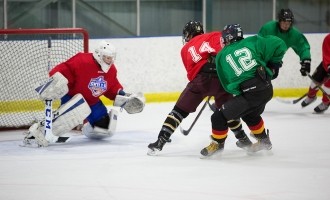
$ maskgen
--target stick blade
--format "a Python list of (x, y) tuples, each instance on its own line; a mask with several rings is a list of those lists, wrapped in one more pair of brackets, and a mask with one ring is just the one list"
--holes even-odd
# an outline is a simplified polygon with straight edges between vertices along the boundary
[(295, 103), (291, 100), (281, 98), (277, 97), (275, 99), (280, 102), (282, 103), (289, 104), (293, 104)]

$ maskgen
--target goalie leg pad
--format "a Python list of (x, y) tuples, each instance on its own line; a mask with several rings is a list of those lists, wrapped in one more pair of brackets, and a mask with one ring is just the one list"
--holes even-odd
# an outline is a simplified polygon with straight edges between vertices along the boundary
[(114, 135), (116, 128), (117, 121), (118, 115), (118, 111), (113, 109), (112, 108), (108, 114), (108, 115), (110, 119), (109, 121), (108, 128), (101, 127), (97, 126), (92, 127), (90, 124), (91, 123), (86, 123), (83, 128), (82, 131), (83, 134), (87, 137), (91, 139), (98, 139), (98, 140), (106, 138), (111, 137)]
[[(82, 123), (85, 118), (89, 115), (91, 111), (89, 106), (81, 94), (78, 94), (73, 97), (66, 103), (61, 106), (53, 114), (53, 119), (52, 136), (59, 136), (65, 134), (65, 132), (72, 130), (73, 128)], [(44, 121), (33, 124), (29, 129), (29, 133), (26, 138), (32, 137), (33, 135), (39, 146), (47, 147), (50, 141), (52, 144), (59, 137), (45, 137), (45, 119)]]
[(127, 96), (117, 95), (114, 102), (114, 106), (118, 106), (124, 108), (129, 114), (133, 114), (141, 112), (144, 108), (145, 104), (145, 98), (143, 94), (141, 93), (135, 93), (137, 94), (132, 94), (129, 96)]
[(80, 94), (76, 94), (75, 96), (71, 98), (68, 102), (59, 107), (54, 113), (53, 124), (53, 134), (56, 136), (60, 136), (71, 130), (84, 121), (91, 112), (91, 110), (89, 106), (82, 95)]
[(46, 83), (39, 86), (35, 89), (36, 91), (39, 95), (41, 99), (58, 99), (64, 96), (68, 91), (68, 81), (61, 73), (57, 72), (51, 77), (50, 77)]

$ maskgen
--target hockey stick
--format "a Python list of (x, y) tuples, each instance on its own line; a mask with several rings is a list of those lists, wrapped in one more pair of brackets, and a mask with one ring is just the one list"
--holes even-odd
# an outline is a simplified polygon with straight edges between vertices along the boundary
[[(70, 138), (68, 137), (61, 137), (53, 135), (52, 130), (53, 119), (52, 104), (53, 100), (51, 99), (46, 99), (45, 102), (45, 113), (44, 111), (45, 116), (44, 129), (44, 133), (46, 140), (52, 143), (65, 143), (65, 142), (69, 141)], [(51, 38), (49, 37), (47, 41), (48, 45), (47, 44), (48, 54), (48, 63), (47, 67), (48, 69), (48, 73), (51, 69), (51, 49), (52, 47), (51, 42)], [(42, 90), (37, 91), (38, 92)]]
[[(52, 111), (52, 99), (46, 99), (45, 102), (45, 120), (44, 129), (44, 133), (46, 140), (53, 142), (57, 140), (52, 133), (52, 120), (53, 116)], [(47, 64), (48, 69), (47, 71), (48, 73), (51, 69), (51, 38), (48, 38), (47, 42), (48, 42), (47, 48), (48, 50), (48, 66)]]
[(184, 130), (180, 125), (180, 130), (183, 135), (187, 136), (190, 132), (194, 126), (201, 114), (205, 108), (208, 103), (209, 105), (209, 101), (211, 97), (209, 96), (207, 100), (204, 104), (194, 120), (191, 125), (187, 130)]
[(292, 100), (288, 100), (277, 97), (276, 100), (282, 103), (291, 104), (295, 104), (299, 102), (308, 95), (308, 92), (306, 93), (300, 97), (296, 99)]
[(315, 83), (317, 88), (322, 91), (325, 96), (330, 100), (330, 97), (328, 93), (323, 89), (321, 85), (317, 84), (317, 83), (309, 73), (307, 73), (307, 75), (311, 80), (312, 81)]
[[(52, 108), (52, 104), (53, 100), (51, 99), (46, 99), (45, 102), (45, 116), (44, 133), (45, 137), (49, 142), (56, 143), (56, 142), (59, 138), (58, 136), (54, 136), (52, 132), (53, 116)], [(48, 73), (51, 69), (51, 50), (52, 46), (51, 42), (51, 38), (49, 37), (47, 41), (48, 43), (48, 65)]]
[[(296, 99), (292, 100), (288, 100), (277, 97), (276, 100), (278, 100), (280, 102), (288, 104), (295, 104), (299, 102), (303, 99), (308, 95), (308, 92), (307, 92), (300, 97)], [(317, 88), (329, 79), (328, 78), (324, 80), (320, 85), (318, 84), (312, 88), (313, 90)], [(315, 83), (316, 83), (313, 79), (311, 80)]]

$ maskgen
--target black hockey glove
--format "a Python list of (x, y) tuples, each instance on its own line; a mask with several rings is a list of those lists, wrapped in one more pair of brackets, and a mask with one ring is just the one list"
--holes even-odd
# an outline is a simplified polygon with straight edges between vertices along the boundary
[(300, 62), (301, 66), (301, 67), (300, 71), (302, 76), (307, 76), (307, 73), (310, 73), (311, 64), (311, 60), (310, 59), (306, 59)]
[(271, 69), (273, 72), (272, 80), (278, 77), (279, 72), (279, 68), (283, 67), (282, 66), (282, 62), (278, 63), (276, 63), (268, 62), (267, 65), (267, 67)]

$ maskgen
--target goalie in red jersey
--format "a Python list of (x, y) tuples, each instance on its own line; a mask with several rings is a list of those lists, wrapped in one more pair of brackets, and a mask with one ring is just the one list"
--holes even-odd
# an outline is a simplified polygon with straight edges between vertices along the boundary
[(39, 146), (48, 146), (49, 143), (56, 142), (56, 139), (69, 131), (87, 119), (88, 123), (83, 126), (82, 133), (90, 138), (97, 139), (101, 139), (110, 137), (115, 133), (118, 112), (112, 108), (109, 113), (106, 107), (100, 99), (100, 96), (103, 95), (111, 100), (114, 100), (114, 106), (119, 106), (125, 109), (129, 114), (137, 113), (142, 111), (145, 104), (145, 100), (142, 93), (132, 94), (125, 93), (122, 86), (117, 77), (117, 70), (114, 62), (116, 58), (116, 48), (109, 42), (102, 40), (93, 53), (78, 53), (66, 61), (55, 66), (49, 73), (50, 77), (46, 84), (42, 85), (36, 89), (42, 99), (47, 100), (61, 99), (61, 106), (54, 112), (52, 134), (55, 137), (44, 137), (45, 122), (43, 121), (34, 124), (29, 128), (29, 133), (25, 138), (29, 140), (34, 139)]
[[(157, 151), (161, 151), (166, 142), (169, 142), (171, 136), (182, 121), (185, 118), (191, 113), (195, 112), (197, 108), (206, 96), (215, 96), (215, 104), (217, 108), (220, 108), (222, 104), (233, 97), (223, 89), (217, 76), (216, 67), (213, 59), (222, 48), (220, 40), (221, 36), (221, 32), (217, 31), (216, 32), (204, 33), (203, 27), (201, 23), (197, 21), (190, 21), (184, 26), (183, 33), (183, 41), (184, 45), (181, 51), (181, 55), (182, 61), (187, 72), (187, 77), (189, 81), (172, 110), (168, 115), (164, 122), (158, 135), (157, 141), (148, 145), (149, 150), (147, 155), (154, 155)], [(252, 144), (250, 140), (246, 135), (242, 127), (240, 119), (228, 121), (229, 126), (238, 140), (237, 146), (243, 148)], [(213, 118), (211, 118), (212, 124), (212, 132), (218, 132)]]

